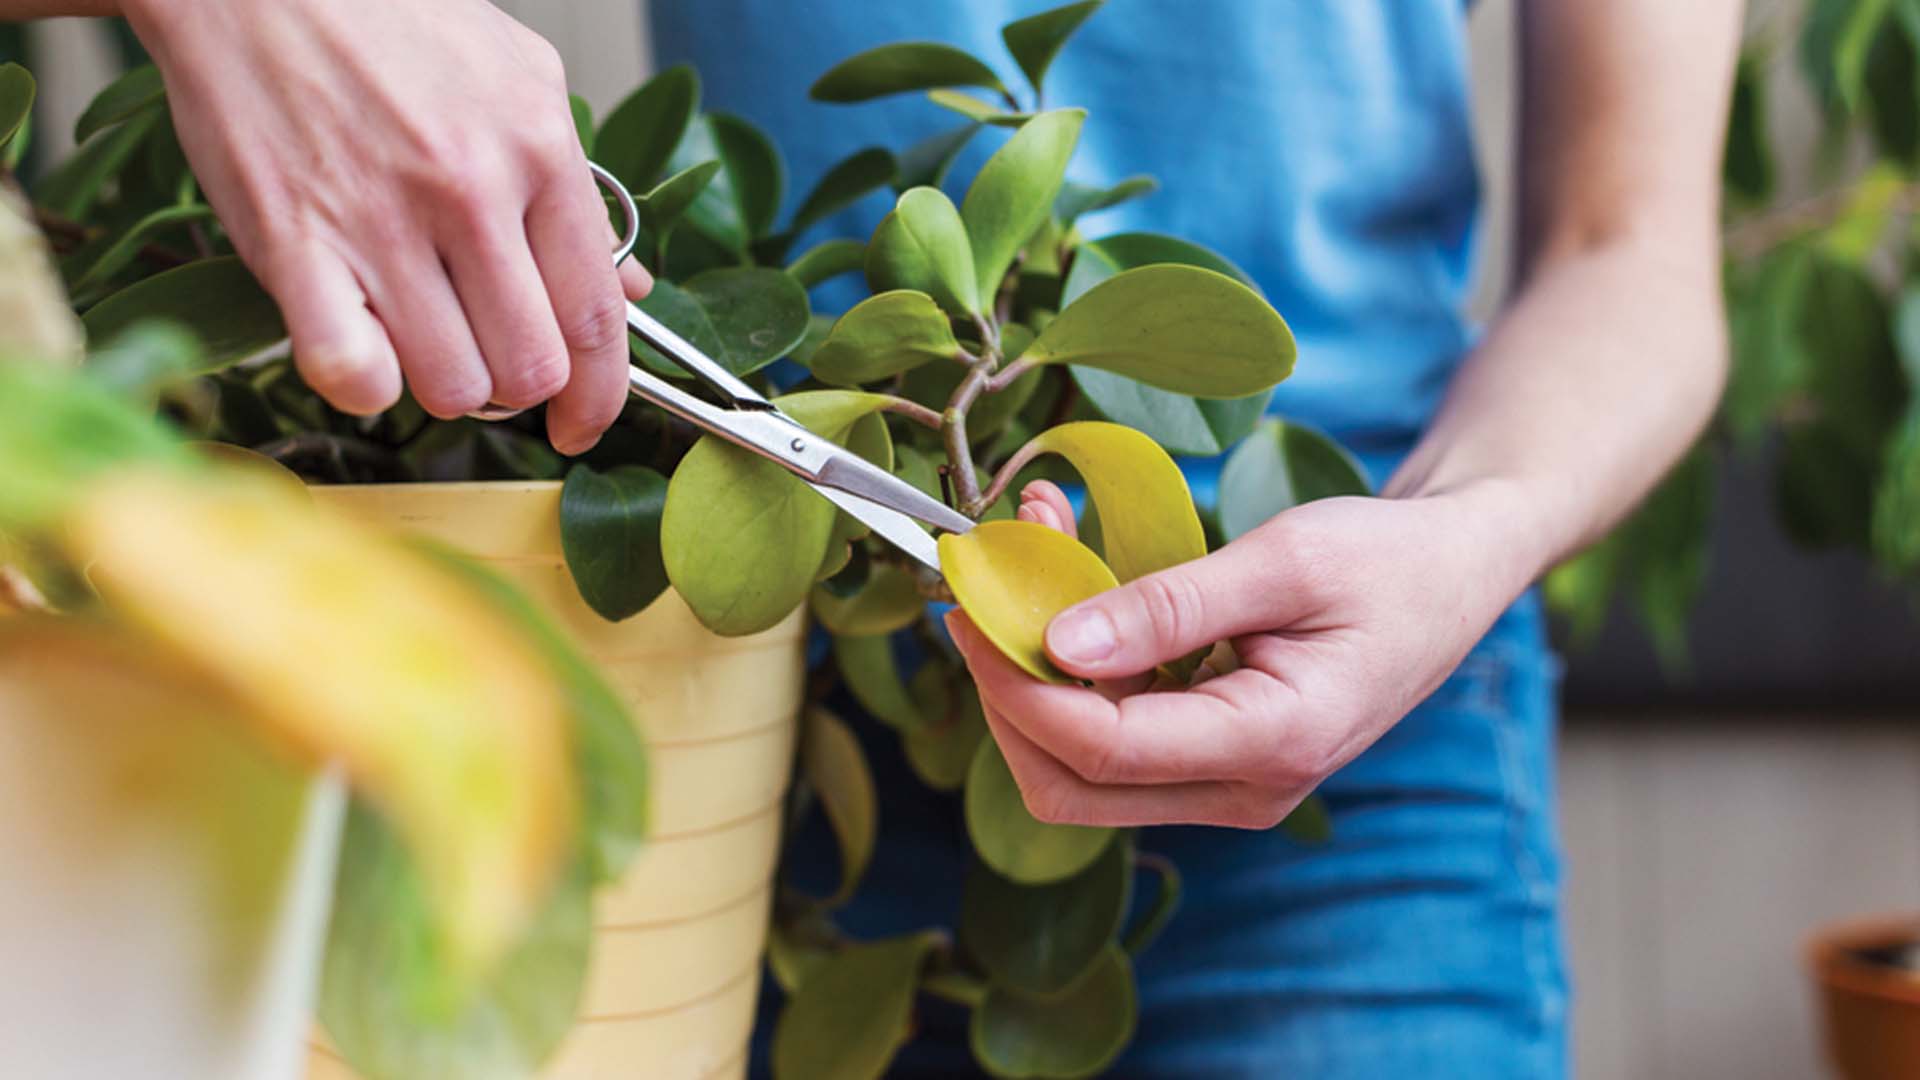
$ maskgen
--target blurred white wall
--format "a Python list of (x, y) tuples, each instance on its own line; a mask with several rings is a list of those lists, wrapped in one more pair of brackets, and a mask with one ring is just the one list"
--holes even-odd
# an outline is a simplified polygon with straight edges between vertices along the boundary
[[(1563, 757), (1563, 819), (1569, 855), (1568, 933), (1577, 983), (1575, 1059), (1586, 1080), (1800, 1080), (1821, 1075), (1812, 1006), (1800, 960), (1804, 935), (1821, 920), (1877, 910), (1920, 908), (1920, 746), (1909, 726), (1821, 716), (1753, 718), (1718, 716), (1576, 716), (1569, 722)], [(1505, 284), (1510, 240), (1514, 0), (1478, 0), (1472, 29), (1477, 114), (1489, 205), (1476, 312), (1491, 313)], [(553, 40), (567, 57), (575, 88), (604, 112), (645, 73), (643, 0), (498, 0), (505, 8)], [(69, 127), (101, 69), (77, 23), (56, 27), (63, 51), (46, 80), (57, 115), (54, 138)], [(1811, 109), (1796, 89), (1775, 99), (1772, 125), (1782, 143), (1803, 149), (1813, 143)], [(1789, 193), (1808, 189), (1810, 152), (1783, 155), (1783, 186)], [(1754, 18), (1763, 18), (1799, 0), (1755, 0)]]

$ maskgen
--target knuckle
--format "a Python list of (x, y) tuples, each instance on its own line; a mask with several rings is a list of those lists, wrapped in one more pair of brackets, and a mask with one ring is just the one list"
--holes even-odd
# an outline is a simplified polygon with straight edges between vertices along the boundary
[(1172, 644), (1195, 640), (1205, 622), (1206, 601), (1200, 590), (1191, 579), (1179, 573), (1163, 572), (1139, 579), (1135, 584), (1135, 595), (1158, 641), (1163, 644)]
[(492, 397), (500, 404), (520, 408), (530, 407), (552, 397), (565, 387), (568, 379), (568, 364), (564, 357), (550, 356), (518, 365), (496, 378)]
[(458, 379), (437, 380), (423, 386), (416, 382), (414, 393), (423, 410), (438, 419), (455, 419), (488, 405), (492, 392), (490, 381), (483, 377), (463, 377)]
[(563, 317), (560, 329), (569, 350), (577, 354), (594, 354), (611, 351), (623, 345), (626, 337), (626, 311), (624, 299), (611, 289), (596, 289), (593, 296)]
[(1069, 824), (1070, 799), (1063, 785), (1056, 783), (1037, 783), (1021, 787), (1023, 801), (1029, 814), (1039, 821), (1052, 824)]

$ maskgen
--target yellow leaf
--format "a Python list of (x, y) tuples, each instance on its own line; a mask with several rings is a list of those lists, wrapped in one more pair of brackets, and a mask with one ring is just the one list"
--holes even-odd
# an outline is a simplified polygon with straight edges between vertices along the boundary
[(490, 605), (418, 552), (321, 508), (274, 483), (238, 474), (210, 485), (152, 473), (110, 481), (86, 499), (69, 523), (70, 549), (113, 610), (148, 631), (246, 706), (267, 736), (317, 762), (337, 760), (409, 843), (440, 914), (453, 964), (481, 966), (507, 944), (545, 896), (568, 846), (574, 805), (568, 731), (559, 690), (534, 647)]
[(1005, 655), (1037, 678), (1054, 682), (1068, 681), (1045, 654), (1044, 635), (1048, 622), (1067, 608), (1118, 585), (1113, 573), (1099, 556), (1073, 538), (1040, 524), (1018, 521), (983, 522), (968, 533), (943, 535), (938, 542), (942, 570), (959, 604), (980, 629)]
[(1177, 464), (1151, 438), (1132, 428), (1107, 422), (1087, 421), (1064, 424), (1046, 431), (1029, 442), (1019, 454), (1027, 460), (1046, 452), (1065, 456), (1082, 477), (1098, 513), (1106, 559), (1121, 583), (1206, 555), (1205, 535), (1185, 480)]

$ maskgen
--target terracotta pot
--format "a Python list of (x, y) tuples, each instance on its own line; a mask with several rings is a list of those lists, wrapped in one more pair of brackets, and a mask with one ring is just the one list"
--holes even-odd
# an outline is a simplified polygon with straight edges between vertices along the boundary
[(1808, 946), (1809, 963), (1819, 987), (1828, 1057), (1844, 1080), (1910, 1080), (1920, 1076), (1920, 974), (1871, 959), (1874, 953), (1892, 952), (1920, 941), (1920, 916), (1907, 915), (1849, 922), (1828, 927), (1816, 933)]
[[(742, 1076), (756, 999), (768, 909), (804, 672), (802, 614), (754, 638), (725, 639), (707, 632), (672, 591), (625, 623), (609, 624), (581, 602), (565, 567), (558, 536), (558, 483), (511, 482), (315, 488), (320, 501), (457, 546), (515, 582), (572, 633), (632, 709), (651, 754), (651, 838), (624, 879), (598, 897), (595, 951), (580, 1021), (543, 1075), (551, 1080), (645, 1076), (652, 1080), (698, 1080)], [(311, 1055), (309, 1080), (345, 1080), (353, 1075), (321, 1042)]]

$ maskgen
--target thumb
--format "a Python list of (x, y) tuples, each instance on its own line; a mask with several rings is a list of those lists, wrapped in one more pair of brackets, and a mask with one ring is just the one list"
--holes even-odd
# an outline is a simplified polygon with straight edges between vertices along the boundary
[(1138, 674), (1217, 642), (1283, 625), (1291, 613), (1271, 558), (1251, 558), (1250, 546), (1236, 544), (1194, 561), (1144, 576), (1075, 606), (1053, 618), (1044, 639), (1051, 659), (1066, 672), (1085, 679), (1112, 679)]

